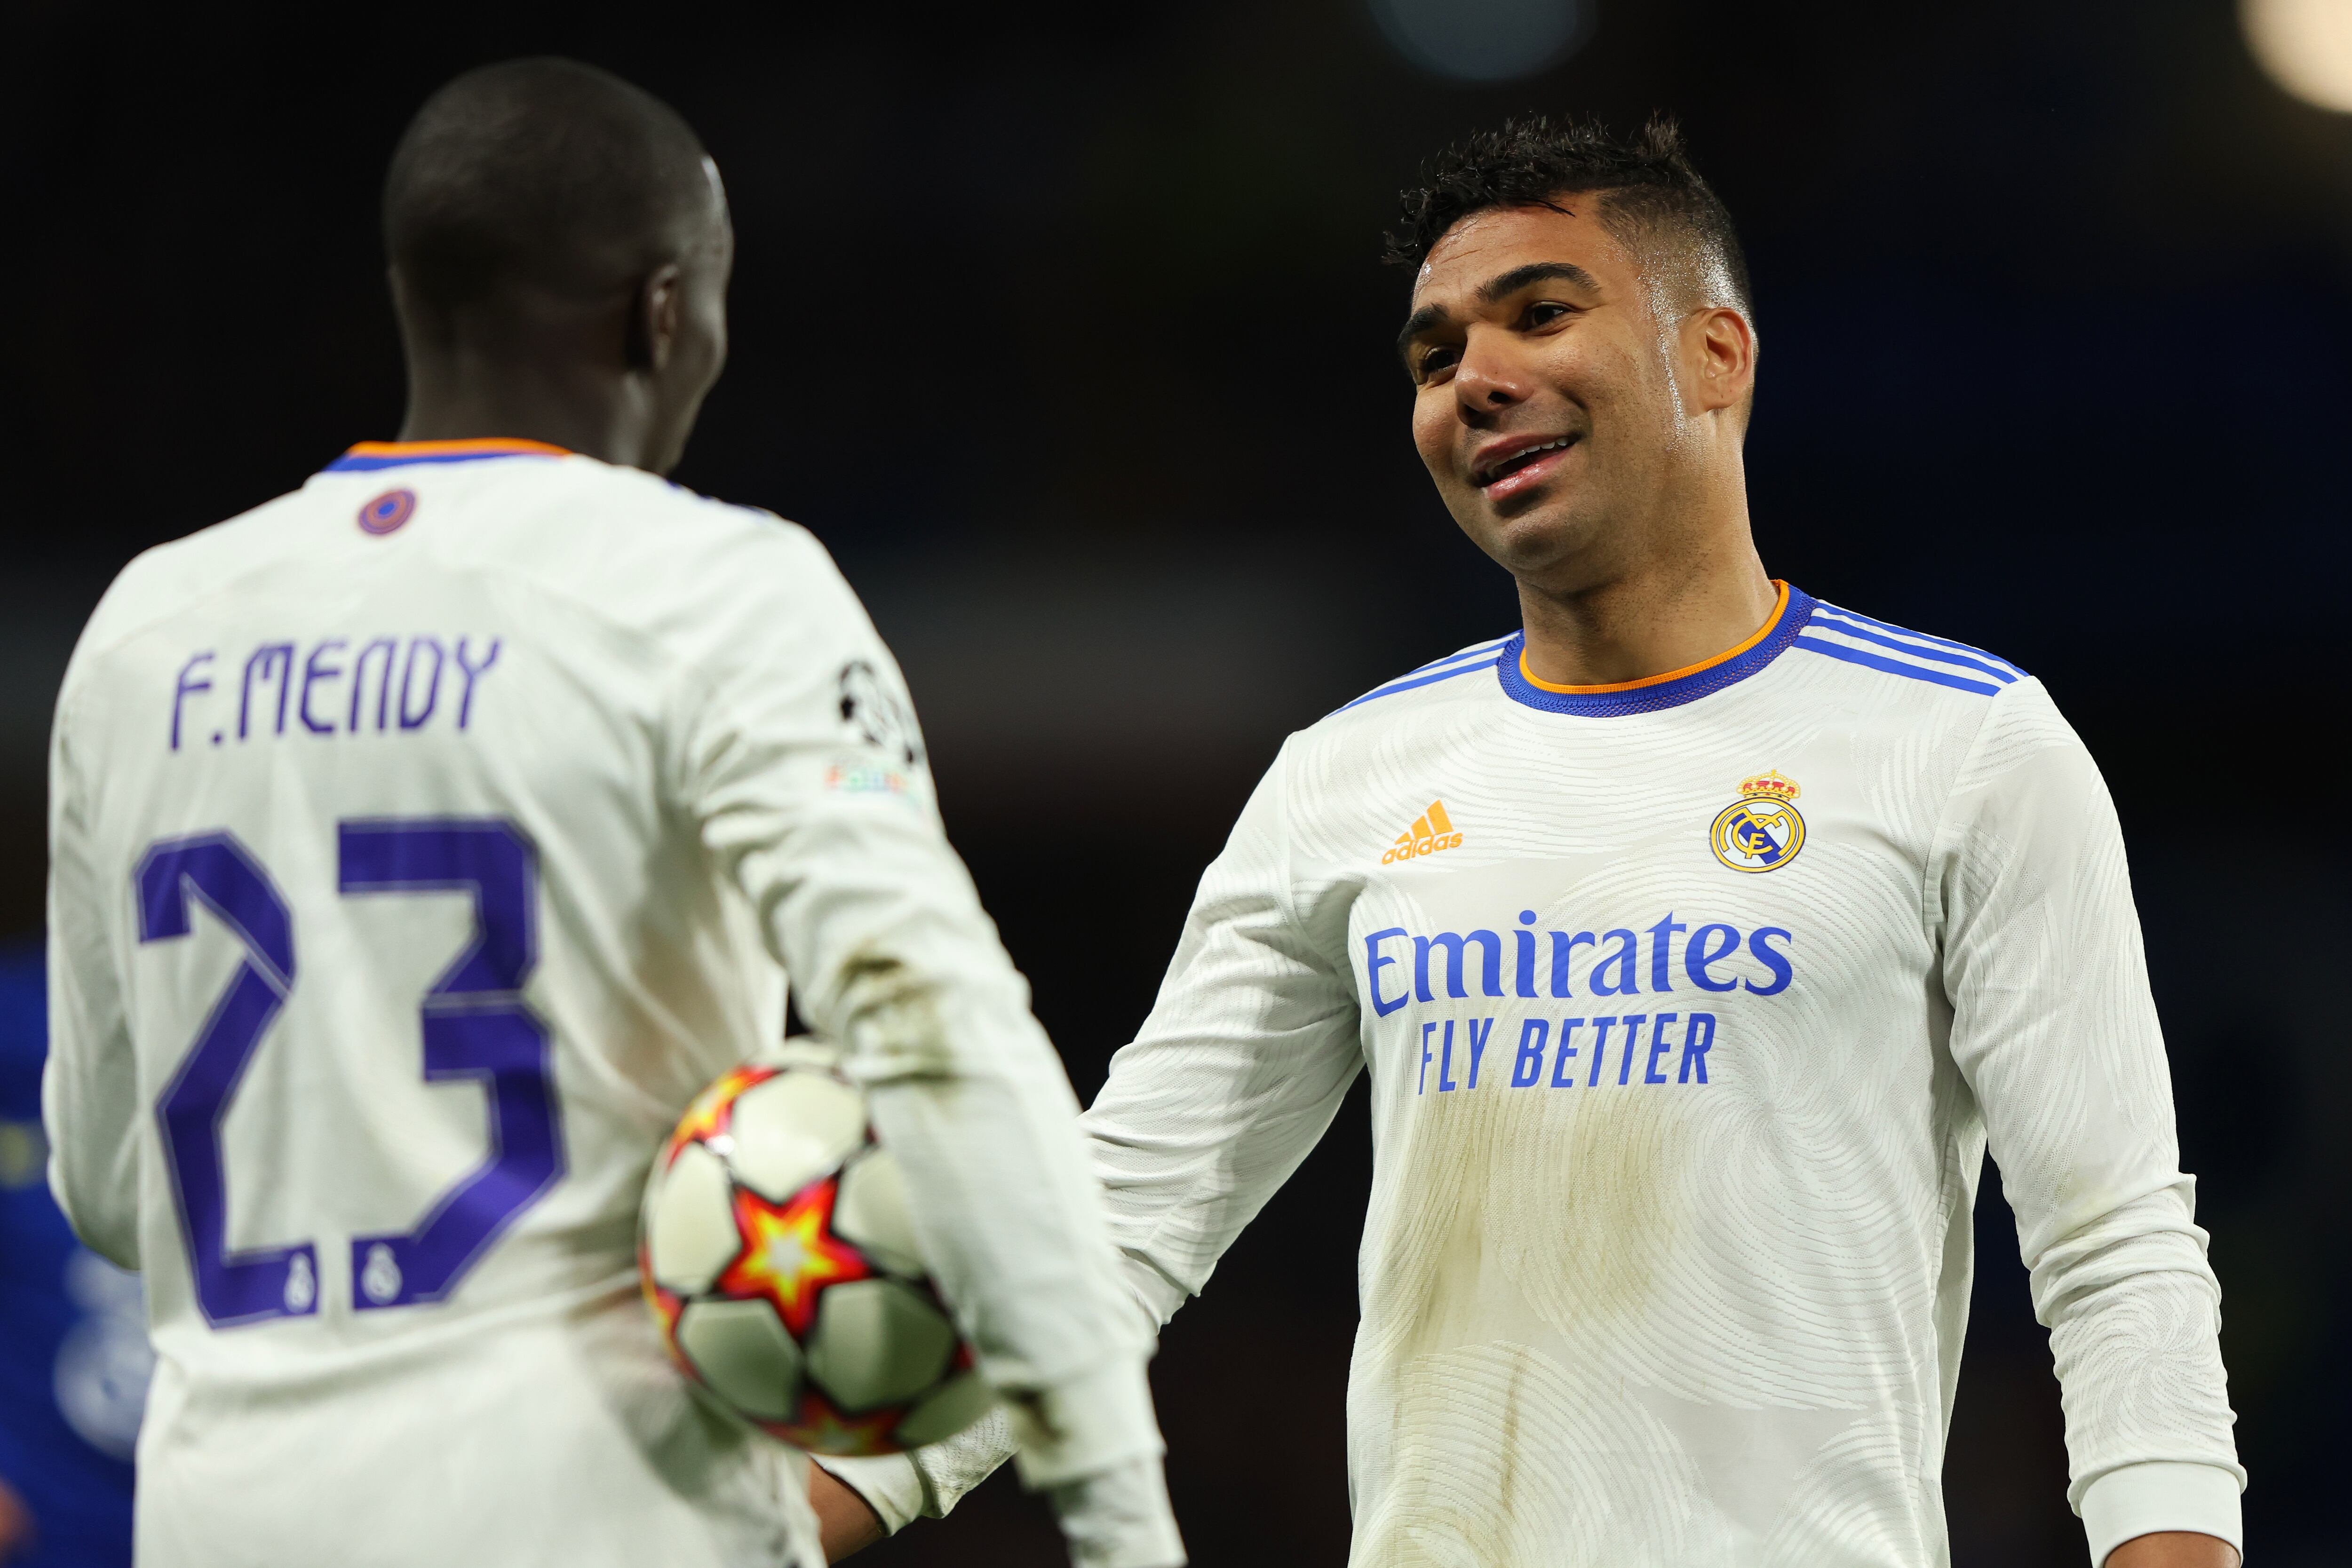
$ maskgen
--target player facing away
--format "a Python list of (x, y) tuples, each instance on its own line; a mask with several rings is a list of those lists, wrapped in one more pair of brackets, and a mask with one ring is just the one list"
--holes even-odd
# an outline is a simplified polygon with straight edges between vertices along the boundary
[[(1971, 1281), (1971, 1208), (1987, 1145), (1999, 1161), (2063, 1390), (2074, 1485), (2095, 1564), (2220, 1566), (2235, 1561), (2241, 1484), (2216, 1335), (2218, 1291), (2178, 1159), (2168, 1078), (2115, 811), (2095, 765), (2040, 683), (1996, 655), (1833, 605), (1767, 576), (1750, 536), (1741, 458), (1758, 357), (1748, 280), (1729, 219), (1664, 124), (1629, 141), (1536, 120), (1473, 139), (1438, 159), (1391, 246), (1416, 270), (1400, 348), (1413, 387), (1412, 437), (1454, 517), (1518, 582), (1522, 627), (1398, 677), (1288, 739), (1204, 880), (1155, 1007), (1085, 1119), (1139, 1310), (1164, 1322), (1318, 1140), (1359, 1071), (1370, 1074), (1375, 1158), (1348, 1413), (1355, 1564), (1552, 1568), (1571, 1564), (1940, 1565), (1949, 1558), (1939, 1476)], [(838, 1465), (889, 1523), (943, 1510), (1003, 1453), (985, 1429), (914, 1457)]]
[(394, 155), (383, 211), (412, 391), (401, 440), (357, 446), (289, 497), (139, 558), (116, 580), (79, 642), (59, 698), (53, 758), (53, 1053), (45, 1092), (58, 1197), (94, 1249), (146, 1274), (160, 1364), (139, 1456), (138, 1553), (149, 1564), (821, 1564), (805, 1458), (704, 1407), (667, 1364), (634, 1278), (635, 1208), (656, 1147), (700, 1086), (782, 1031), (787, 976), (811, 1024), (838, 1040), (905, 1174), (922, 1242), (989, 1378), (1019, 1411), (1026, 1479), (1050, 1490), (1080, 1563), (1178, 1564), (1144, 1370), (1150, 1341), (1124, 1300), (1066, 1082), (941, 826), (900, 674), (825, 553), (802, 528), (665, 483), (723, 359), (731, 232), (716, 168), (674, 111), (600, 70), (531, 59), (464, 75), (425, 104)]

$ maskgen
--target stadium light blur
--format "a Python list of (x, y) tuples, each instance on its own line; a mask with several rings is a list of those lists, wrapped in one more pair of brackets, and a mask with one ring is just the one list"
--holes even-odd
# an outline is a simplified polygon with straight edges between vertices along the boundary
[(1465, 81), (1493, 82), (1528, 77), (1564, 59), (1589, 34), (1593, 17), (1593, 0), (1371, 0), (1371, 10), (1387, 37), (1409, 60), (1438, 75)]
[(2253, 57), (2278, 85), (2299, 99), (2338, 113), (2352, 113), (2352, 0), (2241, 0), (2241, 20)]

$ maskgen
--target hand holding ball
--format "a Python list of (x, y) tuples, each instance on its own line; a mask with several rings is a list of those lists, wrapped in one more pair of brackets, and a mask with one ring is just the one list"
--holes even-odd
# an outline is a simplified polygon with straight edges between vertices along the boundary
[(971, 1425), (993, 1401), (918, 1256), (898, 1166), (873, 1137), (862, 1092), (837, 1071), (830, 1047), (795, 1040), (773, 1059), (731, 1069), (694, 1102), (657, 1156), (643, 1209), (639, 1258), (642, 1282), (676, 1363), (724, 1406), (788, 1443), (827, 1455), (871, 1455), (936, 1442)]

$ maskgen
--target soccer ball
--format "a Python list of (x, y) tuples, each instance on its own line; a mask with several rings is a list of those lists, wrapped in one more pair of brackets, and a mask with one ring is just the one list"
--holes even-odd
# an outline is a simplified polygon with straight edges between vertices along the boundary
[(677, 1366), (726, 1406), (776, 1437), (809, 1450), (835, 1455), (884, 1454), (945, 1439), (979, 1419), (992, 1399), (918, 1257), (899, 1166), (872, 1135), (863, 1094), (836, 1071), (835, 1051), (816, 1041), (793, 1040), (773, 1056), (733, 1068), (696, 1099), (657, 1155), (642, 1211), (639, 1255), (642, 1286)]

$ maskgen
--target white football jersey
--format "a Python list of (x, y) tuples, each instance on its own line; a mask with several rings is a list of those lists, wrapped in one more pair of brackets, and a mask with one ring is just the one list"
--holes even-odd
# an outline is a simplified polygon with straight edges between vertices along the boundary
[[(1705, 665), (1621, 687), (1552, 689), (1527, 674), (1518, 636), (1475, 647), (1391, 683), (1290, 739), (1206, 876), (1155, 1009), (1086, 1118), (1134, 1289), (1164, 1322), (1321, 1135), (1358, 1071), (1370, 1073), (1376, 1155), (1348, 1417), (1356, 1564), (1557, 1568), (1568, 1563), (1925, 1566), (1948, 1561), (1939, 1476), (1970, 1291), (1973, 1201), (1989, 1138), (2063, 1381), (2074, 1487), (2095, 1553), (2157, 1528), (2238, 1537), (2239, 1469), (2217, 1341), (2218, 1291), (2178, 1159), (2167, 1070), (2113, 805), (2094, 764), (2039, 683), (1980, 650), (1895, 628), (1790, 591), (1751, 641)], [(922, 1453), (920, 1488), (892, 1489), (888, 1461), (846, 1471), (898, 1514), (944, 1508), (993, 1460), (983, 1434)]]
[[(820, 1564), (800, 1456), (705, 1408), (667, 1362), (635, 1279), (636, 1210), (656, 1145), (699, 1088), (782, 1034), (788, 969), (809, 1023), (842, 1040), (905, 1174), (927, 1255), (999, 1387), (1140, 1389), (1145, 1341), (1121, 1292), (1065, 1078), (941, 826), (902, 677), (827, 555), (803, 529), (632, 471), (523, 442), (363, 445), (282, 499), (139, 558), (112, 586), (80, 640), (60, 695), (53, 753), (52, 1051), (46, 1095), (58, 1198), (92, 1247), (145, 1272), (159, 1366), (139, 1453), (138, 1547), (143, 1564)], [(1105, 1395), (1090, 1427), (1100, 1462), (1157, 1450), (1147, 1401)]]

